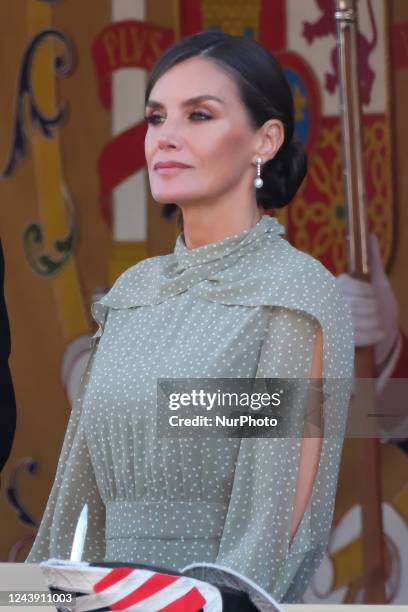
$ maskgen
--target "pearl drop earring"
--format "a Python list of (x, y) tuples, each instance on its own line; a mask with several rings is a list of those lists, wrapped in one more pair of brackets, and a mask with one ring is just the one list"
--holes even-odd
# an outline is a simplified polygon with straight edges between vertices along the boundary
[(260, 177), (262, 159), (263, 158), (258, 156), (257, 158), (256, 156), (256, 177), (254, 180), (254, 186), (257, 188), (261, 188), (263, 185), (263, 181)]

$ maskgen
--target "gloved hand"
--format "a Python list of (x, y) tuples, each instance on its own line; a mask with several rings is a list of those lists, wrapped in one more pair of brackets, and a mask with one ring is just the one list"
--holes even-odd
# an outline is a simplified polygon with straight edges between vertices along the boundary
[(91, 335), (83, 335), (76, 338), (66, 347), (62, 361), (61, 376), (62, 382), (66, 388), (67, 394), (70, 403), (72, 407), (80, 390), (82, 376), (86, 368), (91, 352)]
[(398, 304), (382, 263), (378, 241), (375, 234), (371, 233), (369, 237), (369, 244), (371, 271), (371, 282), (355, 279), (348, 274), (343, 273), (336, 278), (336, 284), (343, 295), (350, 305), (355, 336), (355, 347), (374, 345), (375, 361), (379, 375), (379, 391), (392, 372), (390, 368), (391, 362), (395, 365), (402, 345), (398, 321), (399, 309)]

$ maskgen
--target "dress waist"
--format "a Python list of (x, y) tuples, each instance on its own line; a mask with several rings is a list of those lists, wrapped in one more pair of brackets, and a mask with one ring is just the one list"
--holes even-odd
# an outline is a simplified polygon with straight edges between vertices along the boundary
[(106, 540), (121, 538), (162, 539), (186, 539), (217, 538), (221, 537), (228, 507), (228, 503), (199, 501), (108, 501), (106, 505)]

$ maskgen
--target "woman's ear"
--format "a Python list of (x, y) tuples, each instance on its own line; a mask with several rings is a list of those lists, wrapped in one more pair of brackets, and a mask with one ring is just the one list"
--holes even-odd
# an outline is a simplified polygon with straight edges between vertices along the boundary
[(271, 119), (264, 123), (262, 127), (258, 130), (256, 146), (256, 154), (254, 158), (254, 164), (255, 162), (255, 157), (259, 155), (263, 157), (264, 163), (274, 158), (284, 141), (285, 136), (283, 123), (279, 120), (275, 119)]

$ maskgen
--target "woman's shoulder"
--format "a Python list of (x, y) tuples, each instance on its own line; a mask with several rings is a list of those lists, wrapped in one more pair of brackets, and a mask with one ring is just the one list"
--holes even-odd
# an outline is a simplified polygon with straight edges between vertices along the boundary
[(262, 257), (259, 258), (256, 275), (261, 275), (265, 280), (265, 284), (276, 285), (277, 282), (281, 288), (287, 287), (293, 290), (297, 288), (306, 292), (315, 292), (315, 295), (326, 295), (333, 292), (335, 295), (339, 294), (333, 273), (319, 260), (310, 254), (297, 248), (285, 239), (280, 239), (278, 248), (265, 249)]
[(106, 311), (106, 307), (122, 309), (137, 305), (150, 304), (162, 277), (163, 268), (172, 261), (172, 254), (168, 255), (160, 255), (146, 258), (129, 267), (119, 275), (108, 292), (99, 300), (93, 304), (93, 310), (98, 309), (98, 304)]
[(254, 289), (259, 302), (271, 306), (279, 306), (313, 318), (321, 327), (326, 341), (325, 346), (337, 364), (339, 355), (344, 361), (345, 367), (344, 372), (351, 372), (354, 359), (354, 333), (350, 308), (339, 289), (334, 274), (321, 262), (315, 257), (293, 246), (287, 240), (282, 240), (281, 248), (271, 251), (261, 265), (258, 290)]
[(231, 284), (223, 289), (221, 285), (207, 288), (214, 298), (218, 297), (226, 304), (240, 303), (244, 305), (253, 306), (261, 305), (284, 308), (304, 313), (318, 320), (322, 326), (334, 328), (338, 323), (351, 330), (352, 326), (350, 309), (339, 290), (334, 274), (321, 262), (315, 257), (295, 247), (284, 238), (262, 248), (251, 263), (250, 273), (243, 278), (237, 272), (231, 280)]
[(152, 273), (156, 270), (160, 270), (169, 262), (173, 259), (173, 254), (166, 255), (161, 255), (149, 257), (143, 259), (129, 267), (120, 274), (115, 283), (122, 283), (126, 282), (130, 279)]
[(161, 255), (149, 257), (142, 260), (129, 267), (120, 274), (112, 286), (111, 292), (114, 289), (130, 287), (134, 286), (134, 282), (140, 282), (148, 278), (151, 280), (154, 278), (154, 275), (162, 271), (164, 266), (172, 259), (172, 254), (167, 255)]

